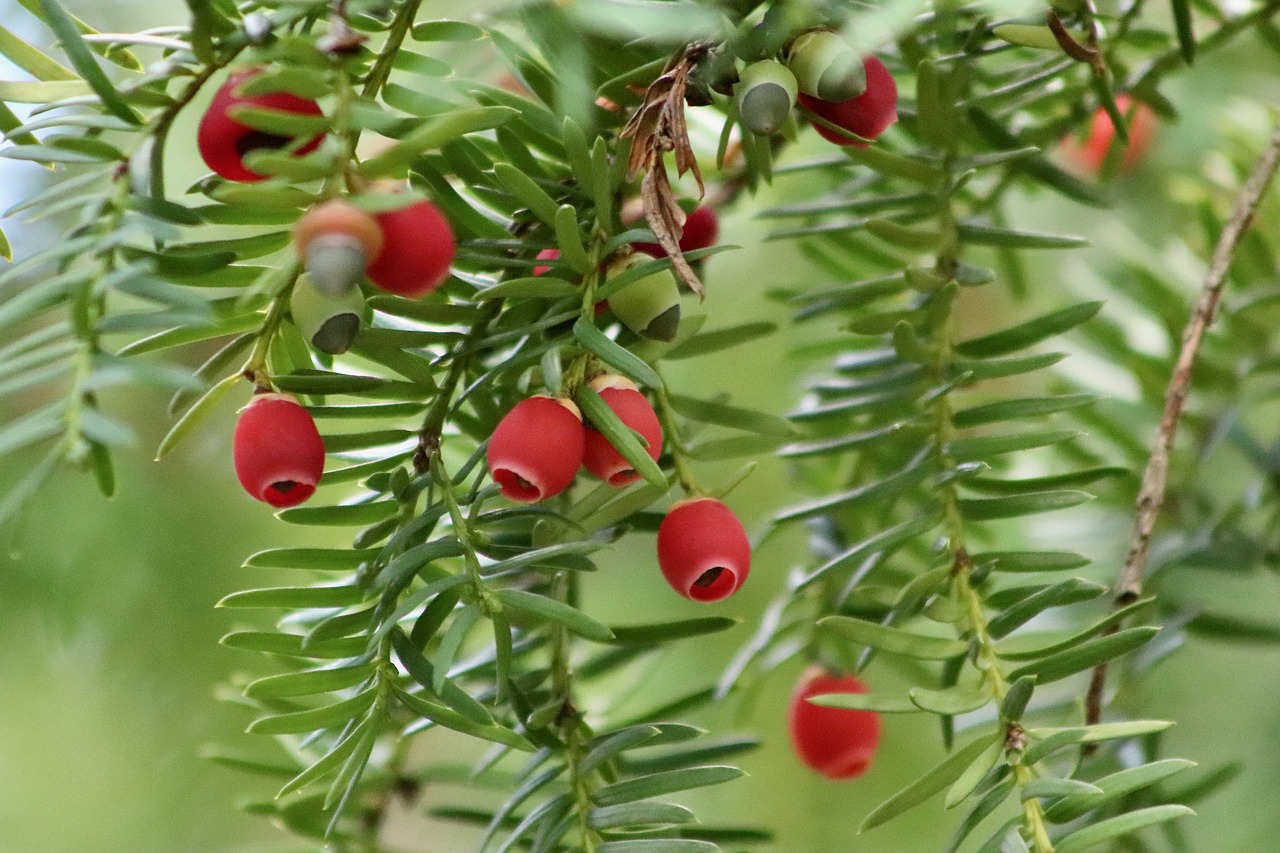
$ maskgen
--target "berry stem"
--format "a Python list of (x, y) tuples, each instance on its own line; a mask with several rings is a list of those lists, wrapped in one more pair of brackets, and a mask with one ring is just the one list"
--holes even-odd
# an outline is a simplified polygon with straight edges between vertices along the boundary
[(253, 348), (247, 361), (242, 370), (244, 377), (254, 384), (257, 392), (271, 392), (274, 387), (267, 364), (270, 347), (282, 323), (289, 304), (289, 299), (300, 272), (300, 265), (292, 260), (284, 270), (284, 282), (270, 303), (262, 325), (256, 335)]
[(685, 492), (691, 496), (703, 496), (709, 494), (709, 490), (698, 481), (688, 456), (688, 450), (682, 438), (672, 405), (669, 399), (665, 379), (655, 390), (657, 402), (656, 410), (663, 430), (664, 444), (670, 450), (678, 481)]
[(166, 196), (164, 159), (169, 132), (180, 111), (194, 100), (204, 85), (217, 73), (227, 65), (249, 44), (245, 40), (231, 45), (219, 61), (203, 68), (171, 103), (160, 112), (150, 135), (151, 145), (148, 156), (149, 176), (148, 192), (151, 197), (163, 200)]
[[(968, 552), (966, 523), (960, 510), (958, 488), (955, 478), (947, 478), (937, 488), (948, 546), (951, 554), (951, 594), (964, 608), (968, 632), (975, 642), (974, 663), (998, 706), (1009, 691), (1009, 682), (991, 637), (981, 595), (972, 582), (974, 566)], [(937, 184), (939, 241), (934, 270), (943, 280), (954, 280), (963, 246), (958, 232), (955, 205), (957, 142), (953, 135), (941, 151), (941, 176)], [(956, 335), (956, 316), (953, 306), (945, 304), (946, 314), (938, 325), (926, 366), (935, 387), (948, 388)], [(957, 464), (949, 450), (954, 433), (952, 390), (938, 395), (933, 405), (932, 453), (940, 473), (955, 471)], [(1036, 853), (1053, 853), (1053, 846), (1046, 828), (1043, 810), (1038, 799), (1031, 797), (1023, 802), (1023, 827)], [(1022, 763), (1022, 750), (1006, 748), (1005, 755), (1020, 789), (1036, 776), (1034, 769)], [(1012, 736), (1014, 727), (1020, 728), (1020, 722), (1004, 720), (1006, 744), (1022, 740)], [(924, 303), (931, 308), (939, 299), (949, 299), (939, 290)]]
[(456, 345), (451, 355), (450, 368), (424, 418), (423, 424), (419, 431), (419, 445), (414, 457), (414, 467), (421, 474), (430, 468), (430, 458), (439, 452), (442, 429), (453, 402), (453, 396), (470, 360), (470, 354), (477, 351), (476, 343), (487, 333), (490, 324), (498, 315), (502, 306), (502, 300), (494, 300), (487, 303), (484, 309), (474, 321), (466, 337)]
[(411, 27), (422, 0), (408, 0), (397, 12), (377, 59), (365, 79), (365, 83), (361, 95), (364, 99), (374, 100), (390, 76), (394, 59)]

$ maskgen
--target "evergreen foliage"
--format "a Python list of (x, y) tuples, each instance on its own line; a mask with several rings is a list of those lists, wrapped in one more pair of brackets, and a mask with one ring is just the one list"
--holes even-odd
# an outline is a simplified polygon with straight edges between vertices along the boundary
[[(1047, 535), (1046, 521), (1089, 504), (1128, 518), (1200, 276), (1166, 259), (1209, 258), (1263, 139), (1243, 130), (1217, 181), (1186, 188), (1170, 243), (1150, 247), (1125, 234), (1093, 283), (1031, 280), (1025, 257), (1082, 246), (1080, 237), (1023, 226), (1018, 211), (1051, 193), (1106, 215), (1130, 120), (1117, 94), (1176, 120), (1165, 82), (1203, 54), (1250, 30), (1276, 44), (1275, 0), (1229, 10), (1209, 3), (1031, 4), (716, 0), (529, 2), (439, 21), (416, 0), (188, 0), (190, 21), (131, 35), (100, 35), (56, 0), (22, 0), (57, 43), (57, 57), (0, 29), (0, 52), (35, 80), (0, 82), (0, 156), (45, 164), (67, 176), (8, 212), (71, 222), (65, 240), (19, 256), (0, 276), (0, 395), (41, 401), (0, 427), (0, 453), (42, 452), (0, 504), (8, 521), (60, 464), (87, 468), (105, 495), (115, 491), (112, 456), (135, 443), (133, 430), (100, 403), (102, 389), (129, 383), (173, 390), (161, 458), (201, 428), (222, 399), (264, 388), (298, 395), (320, 426), (330, 463), (315, 499), (277, 514), (287, 524), (350, 529), (350, 548), (275, 548), (248, 556), (245, 566), (298, 570), (296, 585), (236, 591), (219, 602), (258, 626), (226, 634), (223, 645), (263, 655), (233, 700), (246, 708), (249, 736), (273, 736), (276, 761), (230, 746), (214, 757), (271, 781), (247, 807), (330, 850), (378, 850), (385, 811), (435, 780), (473, 785), (478, 796), (436, 814), (475, 826), (477, 850), (691, 853), (769, 843), (768, 827), (729, 825), (680, 805), (682, 791), (733, 782), (756, 737), (697, 729), (686, 715), (713, 702), (731, 702), (770, 671), (798, 658), (840, 673), (894, 667), (913, 687), (821, 697), (821, 705), (937, 717), (936, 767), (859, 819), (871, 829), (940, 795), (959, 823), (947, 851), (1186, 850), (1178, 819), (1232, 775), (1164, 754), (1157, 720), (1126, 689), (1190, 634), (1280, 642), (1280, 623), (1175, 581), (1180, 573), (1274, 567), (1277, 449), (1267, 410), (1274, 393), (1276, 241), (1256, 228), (1239, 244), (1222, 331), (1206, 339), (1172, 477), (1177, 493), (1155, 537), (1149, 584), (1125, 588)], [(601, 703), (633, 663), (738, 623), (727, 615), (606, 625), (581, 605), (617, 539), (655, 530), (660, 511), (683, 494), (729, 496), (758, 457), (777, 451), (809, 496), (775, 511), (754, 542), (802, 525), (810, 545), (729, 669), (682, 696), (651, 689), (651, 710), (622, 714)], [(815, 367), (793, 412), (748, 410), (708, 389), (667, 383), (663, 363), (751, 345), (778, 330), (771, 318), (725, 326), (686, 297), (675, 341), (643, 338), (594, 306), (655, 272), (698, 290), (714, 247), (650, 259), (606, 279), (604, 265), (637, 240), (675, 246), (669, 170), (707, 181), (708, 203), (752, 207), (754, 190), (772, 181), (805, 188), (803, 200), (756, 211), (825, 276), (772, 294), (793, 321), (814, 330), (801, 354)], [(288, 311), (301, 272), (290, 229), (311, 205), (338, 196), (373, 214), (403, 205), (405, 185), (443, 210), (459, 240), (451, 278), (420, 301), (367, 288), (367, 324), (343, 355), (313, 351)], [(798, 110), (775, 138), (743, 129), (732, 90), (742, 63), (777, 58), (796, 34), (828, 25), (885, 62), (900, 89), (898, 127), (873, 143), (803, 160), (791, 148), (813, 116)], [(536, 392), (570, 397), (643, 478), (621, 489), (590, 480), (536, 506), (504, 500), (484, 467), (488, 437), (514, 404)], [(318, 100), (323, 116), (245, 107), (235, 117), (257, 131), (300, 141), (244, 160), (266, 180), (172, 186), (166, 171), (195, 147), (174, 131), (177, 116), (198, 110), (231, 68), (264, 67), (251, 89)], [(653, 399), (666, 436), (658, 460), (585, 383), (602, 370), (625, 375)], [(1052, 150), (1066, 134), (1084, 134), (1097, 109), (1111, 117), (1119, 137), (1097, 178), (1070, 170)], [(411, 744), (447, 728), (489, 747), (478, 767), (419, 762)], [(973, 332), (963, 312), (985, 290), (1016, 304), (1014, 315)], [(742, 473), (707, 485), (700, 468), (714, 460), (743, 460)], [(1225, 464), (1248, 485), (1232, 490), (1211, 469)], [(1108, 364), (1119, 377), (1070, 368), (1078, 361)], [(1277, 221), (1274, 198), (1256, 216)]]

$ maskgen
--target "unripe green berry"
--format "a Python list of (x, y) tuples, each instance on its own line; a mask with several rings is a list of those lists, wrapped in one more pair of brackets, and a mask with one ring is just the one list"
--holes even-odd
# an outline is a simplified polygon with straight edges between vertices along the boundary
[(331, 298), (340, 298), (353, 292), (359, 293), (358, 282), (364, 278), (368, 261), (363, 245), (358, 239), (344, 233), (332, 233), (318, 236), (311, 240), (305, 251), (304, 266), (315, 288)]
[[(608, 297), (609, 307), (622, 323), (637, 334), (660, 341), (672, 341), (678, 330), (680, 315), (680, 298), (677, 283), (670, 270), (662, 270), (635, 281)], [(613, 262), (608, 269), (607, 278), (615, 278), (638, 264), (648, 262), (649, 257), (632, 255)]]
[(744, 127), (754, 133), (765, 136), (773, 135), (782, 127), (795, 104), (797, 93), (797, 82), (795, 76), (782, 64), (773, 60), (766, 60), (747, 65), (734, 92)]
[(332, 199), (310, 209), (295, 226), (294, 243), (314, 286), (323, 294), (336, 299), (348, 294), (364, 278), (367, 266), (381, 254), (384, 240), (382, 231), (374, 218), (344, 199)]
[(291, 295), (291, 312), (295, 323), (309, 343), (319, 351), (331, 354), (341, 354), (348, 350), (361, 328), (364, 309), (364, 298), (359, 288), (353, 288), (343, 295), (335, 298), (319, 291), (307, 277), (301, 277), (296, 284)]
[(856, 51), (836, 33), (824, 30), (803, 33), (793, 43), (788, 54), (787, 65), (796, 78), (800, 92), (829, 102), (842, 102), (858, 96), (865, 92), (867, 84), (863, 61)]

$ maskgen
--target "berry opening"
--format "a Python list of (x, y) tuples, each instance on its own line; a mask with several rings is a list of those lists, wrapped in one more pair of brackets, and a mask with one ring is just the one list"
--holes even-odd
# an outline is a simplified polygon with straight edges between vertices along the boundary
[(293, 141), (290, 137), (274, 134), (259, 130), (252, 130), (235, 140), (235, 149), (242, 159), (253, 151), (269, 149), (274, 150), (279, 150)]
[(695, 578), (688, 589), (688, 596), (692, 599), (699, 602), (715, 602), (727, 597), (735, 591), (738, 579), (733, 571), (723, 566), (713, 566), (705, 571)]
[(304, 502), (315, 492), (315, 484), (302, 482), (294, 480), (281, 480), (270, 484), (264, 489), (261, 499), (276, 508), (285, 508), (295, 506)]
[(544, 494), (540, 487), (509, 468), (497, 468), (492, 471), (492, 476), (504, 495), (515, 500), (529, 502), (541, 500)]
[(848, 756), (833, 765), (825, 775), (829, 778), (837, 780), (854, 778), (863, 775), (870, 766), (870, 755), (855, 754)]
[(634, 468), (627, 467), (620, 470), (608, 477), (607, 481), (611, 486), (618, 487), (627, 485), (640, 479), (639, 475)]

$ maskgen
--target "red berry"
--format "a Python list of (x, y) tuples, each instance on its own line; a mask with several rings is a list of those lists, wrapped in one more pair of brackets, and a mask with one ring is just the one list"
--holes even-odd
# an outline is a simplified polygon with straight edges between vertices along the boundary
[(367, 271), (368, 278), (383, 290), (408, 297), (418, 297), (434, 291), (447, 277), (456, 251), (456, 241), (448, 221), (430, 201), (422, 200), (402, 208), (376, 214), (375, 218), (382, 230), (384, 238), (382, 251)]
[[(1100, 174), (1116, 136), (1116, 130), (1110, 115), (1100, 107), (1094, 114), (1088, 136), (1083, 143), (1077, 142), (1074, 136), (1070, 135), (1063, 139), (1061, 146), (1062, 154), (1082, 171), (1094, 175)], [(1157, 125), (1157, 118), (1153, 110), (1142, 102), (1134, 102), (1130, 96), (1121, 94), (1116, 97), (1117, 107), (1128, 120), (1129, 143), (1120, 158), (1120, 170), (1125, 173), (1136, 168), (1152, 144)]]
[[(252, 151), (278, 149), (295, 142), (293, 138), (250, 128), (231, 117), (230, 112), (234, 106), (245, 105), (304, 115), (319, 116), (323, 114), (317, 102), (285, 92), (274, 92), (244, 97), (238, 93), (241, 86), (262, 72), (262, 68), (252, 68), (231, 74), (215, 94), (198, 127), (197, 140), (198, 149), (206, 165), (221, 177), (234, 181), (251, 182), (263, 180), (266, 176), (250, 170), (243, 163), (244, 157)], [(317, 149), (323, 140), (323, 134), (317, 134), (296, 152), (299, 156)]]
[(881, 723), (879, 714), (871, 711), (843, 709), (821, 706), (807, 701), (808, 697), (831, 693), (868, 693), (866, 685), (855, 677), (833, 675), (812, 667), (802, 675), (791, 698), (788, 721), (792, 744), (800, 759), (812, 769), (832, 780), (857, 778), (867, 770), (880, 739)]
[(242, 486), (253, 497), (277, 507), (288, 507), (302, 503), (313, 494), (323, 472), (325, 451), (322, 439), (310, 414), (292, 396), (270, 393), (256, 395), (241, 413), (234, 430), (233, 453), (235, 471)]
[[(553, 248), (548, 248), (540, 251), (536, 256), (536, 260), (558, 260), (560, 257), (560, 250)], [(533, 275), (538, 276), (542, 275), (551, 270), (551, 267), (547, 265), (538, 265), (533, 268)]]
[(682, 596), (698, 602), (712, 602), (721, 600), (736, 592), (746, 580), (750, 567), (751, 551), (745, 529), (734, 513), (724, 503), (712, 498), (693, 498), (680, 501), (672, 505), (658, 530), (657, 549), (660, 568), (668, 583)]
[[(648, 445), (646, 449), (649, 456), (656, 460), (661, 453), (663, 436), (658, 418), (648, 399), (627, 379), (614, 375), (598, 377), (589, 384), (598, 392), (604, 401), (623, 423), (643, 436)], [(627, 461), (600, 432), (588, 425), (585, 433), (584, 468), (617, 488), (642, 479)]]
[[(679, 248), (685, 253), (715, 245), (719, 235), (718, 217), (714, 209), (703, 204), (687, 215), (682, 234), (679, 240)], [(668, 254), (658, 243), (639, 242), (631, 244), (635, 249), (655, 257), (664, 257)]]
[(492, 477), (506, 497), (519, 502), (532, 503), (560, 493), (570, 485), (583, 461), (584, 447), (584, 430), (578, 408), (569, 400), (540, 395), (522, 400), (500, 421), (490, 439), (487, 454), (488, 466)]
[[(866, 139), (874, 140), (897, 120), (897, 105), (898, 95), (895, 81), (883, 63), (876, 56), (868, 56), (863, 60), (867, 87), (863, 94), (845, 101), (829, 102), (801, 93), (797, 100), (801, 106), (825, 120)], [(838, 145), (847, 146), (866, 147), (866, 144), (816, 123), (815, 130), (826, 139)]]

